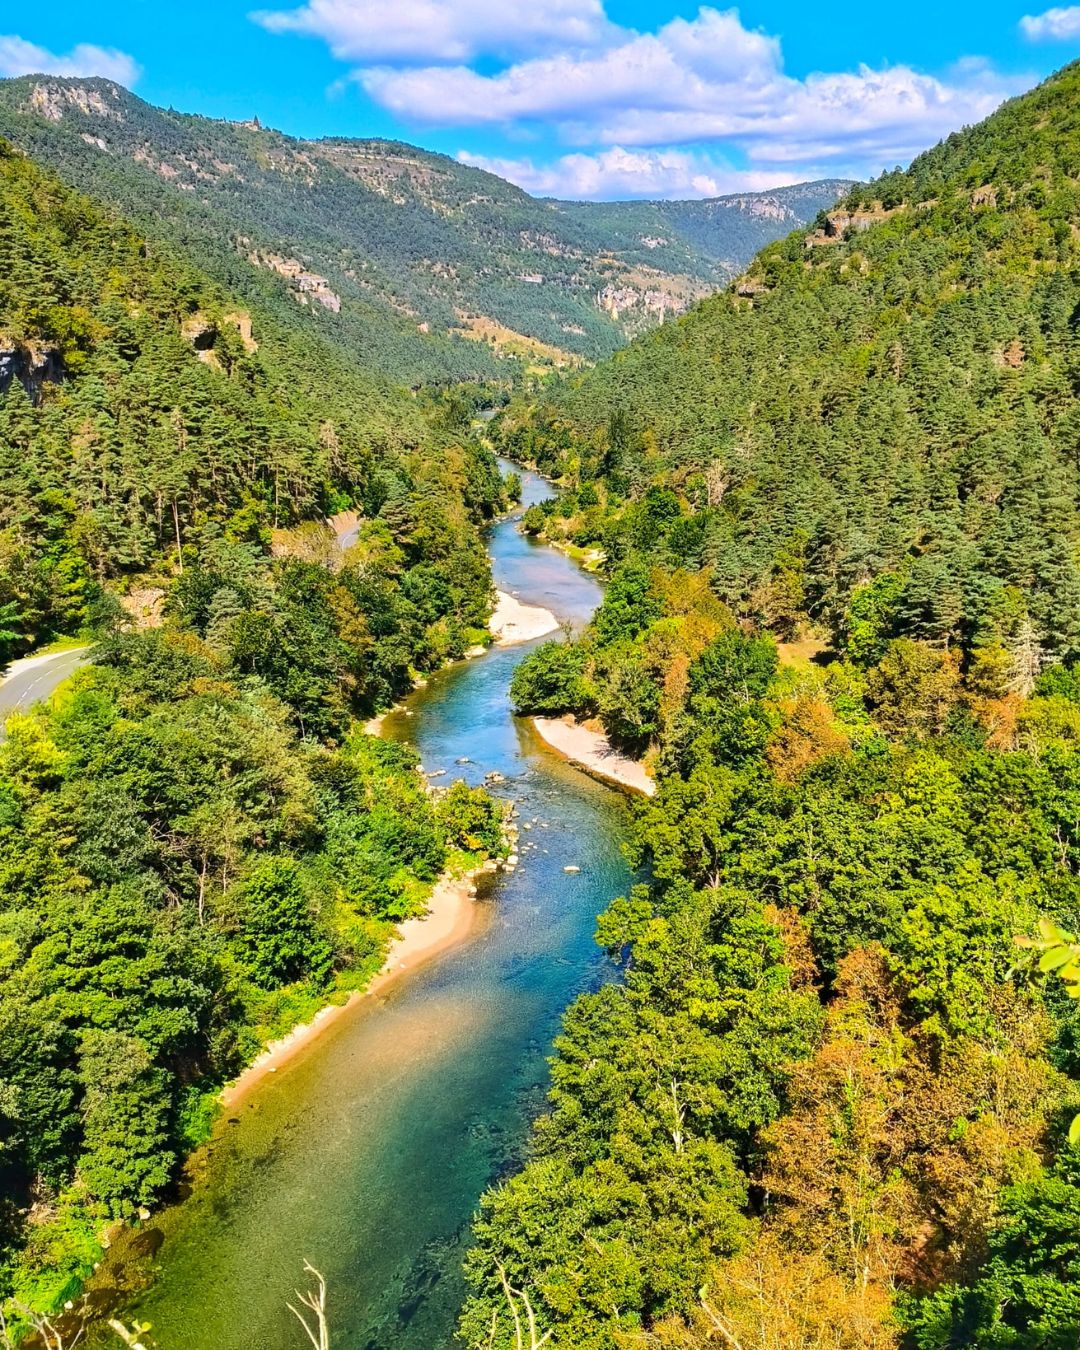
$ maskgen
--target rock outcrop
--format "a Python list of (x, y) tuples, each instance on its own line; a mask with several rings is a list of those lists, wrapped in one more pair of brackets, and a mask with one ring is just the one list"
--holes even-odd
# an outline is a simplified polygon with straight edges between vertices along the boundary
[(31, 398), (36, 401), (44, 383), (59, 383), (63, 377), (63, 365), (60, 350), (54, 347), (17, 342), (0, 337), (0, 395), (6, 391), (14, 380), (18, 380)]
[(200, 360), (219, 369), (221, 365), (214, 348), (223, 325), (235, 328), (246, 352), (252, 353), (258, 350), (258, 345), (253, 336), (250, 313), (237, 311), (224, 315), (220, 325), (199, 310), (185, 319), (181, 326), (181, 335), (195, 350)]
[(117, 86), (108, 84), (98, 89), (79, 82), (65, 80), (59, 81), (38, 82), (31, 90), (28, 101), (30, 108), (48, 121), (60, 122), (68, 111), (74, 109), (88, 116), (95, 116), (113, 120), (124, 120), (119, 106), (120, 92)]
[(826, 218), (824, 227), (811, 232), (805, 239), (805, 247), (809, 248), (838, 244), (888, 218), (901, 208), (897, 207), (887, 209), (880, 203), (876, 203), (867, 211), (836, 211), (829, 214)]
[(340, 312), (341, 302), (339, 295), (333, 291), (327, 278), (310, 271), (298, 260), (277, 255), (253, 252), (248, 255), (250, 261), (257, 266), (266, 267), (274, 271), (292, 284), (295, 298), (304, 304), (315, 302), (334, 313)]

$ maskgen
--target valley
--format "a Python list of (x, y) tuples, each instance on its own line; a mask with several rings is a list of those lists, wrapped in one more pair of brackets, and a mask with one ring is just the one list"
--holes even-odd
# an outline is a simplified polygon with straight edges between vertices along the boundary
[[(614, 51), (634, 53), (633, 74), (690, 59), (704, 25), (745, 43), (730, 60), (756, 92), (734, 177), (677, 140), (685, 108), (667, 107), (670, 146), (564, 155), (582, 128), (551, 114), (548, 168), (461, 152), (457, 159), (383, 136), (288, 136), (259, 121), (166, 111), (102, 75), (28, 73), (0, 81), (0, 1323), (5, 1350), (136, 1343), (153, 1350), (333, 1348), (519, 1350), (1066, 1350), (1080, 1341), (1080, 62), (1013, 97), (981, 97), (990, 67), (957, 66), (979, 119), (865, 183), (837, 177), (698, 200), (566, 201), (532, 196), (466, 158), (545, 184), (600, 171), (768, 183), (803, 125), (761, 111), (781, 97), (803, 112), (828, 90), (830, 137), (866, 69), (840, 76), (782, 74), (777, 41), (711, 9), (642, 35), (611, 25), (492, 76), (467, 43), (415, 62), (422, 34), (380, 88), (485, 88), (494, 100), (574, 100)], [(326, 1279), (325, 1327), (300, 1327), (294, 1303), (305, 1279)], [(708, 67), (676, 93), (706, 105), (729, 54), (709, 48)], [(618, 126), (630, 136), (674, 91), (651, 76), (648, 99)], [(255, 22), (282, 33), (327, 21), (312, 5)], [(900, 109), (944, 85), (906, 75)]]
[(278, 320), (328, 334), (362, 366), (405, 385), (481, 378), (508, 383), (533, 363), (544, 370), (598, 359), (731, 280), (762, 244), (809, 220), (834, 202), (847, 184), (834, 180), (708, 202), (597, 204), (539, 200), (491, 174), (409, 145), (373, 140), (298, 141), (253, 121), (219, 122), (155, 108), (108, 81), (0, 80), (0, 135), (60, 172), (71, 185), (112, 202), (151, 236), (191, 253), (221, 282), (274, 309)]

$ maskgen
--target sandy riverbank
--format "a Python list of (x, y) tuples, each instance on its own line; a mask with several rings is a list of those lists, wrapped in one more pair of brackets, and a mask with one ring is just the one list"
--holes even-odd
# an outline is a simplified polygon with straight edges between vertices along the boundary
[(571, 715), (560, 718), (534, 717), (532, 722), (545, 743), (585, 770), (604, 780), (648, 796), (655, 795), (656, 783), (646, 772), (642, 764), (621, 754), (612, 747), (605, 736), (580, 724)]
[(381, 970), (364, 990), (354, 992), (345, 1003), (325, 1007), (309, 1022), (296, 1027), (286, 1036), (270, 1043), (237, 1079), (223, 1090), (220, 1101), (229, 1108), (248, 1095), (258, 1083), (293, 1059), (357, 1002), (380, 992), (400, 977), (469, 936), (485, 911), (475, 900), (476, 878), (493, 866), (489, 864), (459, 877), (441, 879), (434, 888), (426, 914), (402, 922)]
[(554, 615), (545, 608), (525, 604), (506, 592), (496, 591), (497, 601), (489, 626), (497, 645), (504, 646), (530, 641), (558, 630), (560, 625)]

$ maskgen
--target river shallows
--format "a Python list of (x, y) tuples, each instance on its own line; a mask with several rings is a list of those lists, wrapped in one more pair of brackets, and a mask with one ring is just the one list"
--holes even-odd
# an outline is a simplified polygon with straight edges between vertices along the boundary
[[(334, 1350), (439, 1350), (449, 1346), (464, 1289), (459, 1270), (471, 1217), (483, 1188), (518, 1158), (529, 1120), (542, 1101), (547, 1056), (561, 1013), (576, 993), (603, 978), (605, 966), (592, 941), (595, 917), (630, 881), (619, 847), (625, 828), (624, 800), (545, 751), (529, 726), (511, 717), (507, 693), (512, 670), (528, 648), (502, 648), (439, 673), (385, 724), (384, 734), (416, 745), (426, 769), (478, 782), (491, 770), (507, 776), (499, 791), (517, 802), (523, 830), (520, 870), (498, 878), (481, 922), (468, 942), (346, 1015), (301, 1056), (259, 1087), (221, 1131), (210, 1165), (189, 1199), (159, 1218), (158, 1279), (125, 1314), (152, 1324), (151, 1338), (165, 1350), (289, 1350), (303, 1343), (301, 1330), (286, 1308), (307, 1258), (327, 1276)], [(562, 555), (521, 536), (509, 520), (490, 531), (496, 585), (579, 625), (600, 603), (600, 586)], [(525, 504), (548, 495), (542, 480), (524, 474)]]

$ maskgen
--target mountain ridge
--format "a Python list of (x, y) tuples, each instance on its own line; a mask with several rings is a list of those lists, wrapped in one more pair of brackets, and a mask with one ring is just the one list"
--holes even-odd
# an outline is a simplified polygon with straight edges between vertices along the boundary
[[(186, 248), (221, 279), (278, 292), (276, 298), (325, 310), (314, 318), (366, 364), (413, 385), (464, 378), (506, 379), (507, 363), (571, 364), (608, 355), (632, 336), (685, 309), (727, 282), (764, 242), (813, 217), (847, 185), (841, 179), (697, 203), (565, 203), (536, 197), (488, 172), (403, 142), (333, 137), (305, 141), (263, 126), (258, 120), (226, 121), (156, 108), (110, 80), (30, 76), (0, 82), (0, 134), (59, 173), (73, 186), (109, 201), (150, 233)], [(282, 278), (243, 276), (245, 264)]]

